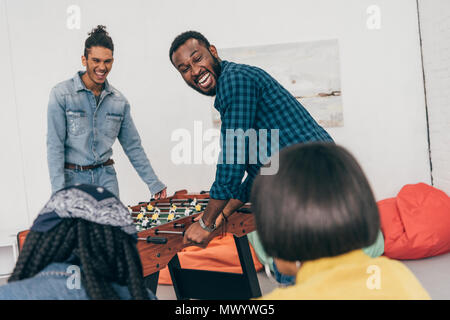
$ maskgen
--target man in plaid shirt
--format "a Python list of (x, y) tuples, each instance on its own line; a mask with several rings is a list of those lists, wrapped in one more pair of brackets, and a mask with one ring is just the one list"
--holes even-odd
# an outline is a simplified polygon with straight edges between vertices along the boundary
[[(188, 85), (204, 95), (216, 96), (214, 106), (220, 112), (222, 124), (221, 129), (222, 150), (217, 166), (215, 181), (210, 190), (210, 201), (202, 217), (185, 232), (184, 243), (206, 244), (210, 234), (220, 222), (248, 201), (253, 180), (267, 162), (270, 155), (292, 144), (316, 141), (333, 141), (326, 131), (318, 125), (305, 108), (284, 88), (273, 78), (263, 70), (256, 67), (220, 60), (216, 48), (200, 33), (193, 31), (181, 33), (173, 42), (169, 52), (170, 60)], [(248, 176), (243, 180), (246, 172)]]

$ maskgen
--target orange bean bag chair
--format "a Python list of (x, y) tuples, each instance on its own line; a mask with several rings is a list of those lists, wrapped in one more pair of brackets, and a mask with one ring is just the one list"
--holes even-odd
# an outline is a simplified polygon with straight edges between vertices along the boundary
[[(178, 252), (178, 256), (181, 268), (215, 271), (235, 273), (242, 273), (242, 269), (240, 263), (233, 235), (231, 233), (227, 233), (222, 237), (217, 237), (213, 238), (205, 249), (194, 246), (187, 247)], [(172, 283), (168, 267), (166, 267), (160, 271), (158, 284), (172, 285)], [(262, 270), (262, 265), (259, 261), (253, 248), (249, 242), (252, 257), (255, 265), (256, 272)]]
[(406, 185), (401, 189), (396, 198), (392, 198), (384, 200), (378, 202), (381, 222), (381, 227), (385, 240), (385, 255), (391, 258), (404, 260), (407, 259), (417, 259), (434, 256), (450, 252), (450, 197), (440, 190), (423, 183), (411, 185)]

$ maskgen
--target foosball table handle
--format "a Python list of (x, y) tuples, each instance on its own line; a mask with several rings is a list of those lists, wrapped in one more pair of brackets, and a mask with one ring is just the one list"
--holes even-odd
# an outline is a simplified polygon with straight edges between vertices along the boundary
[(237, 212), (246, 214), (250, 214), (252, 213), (251, 209), (247, 208), (240, 208), (235, 211)]
[(146, 238), (138, 238), (138, 240), (143, 240), (147, 242), (147, 243), (160, 244), (166, 244), (168, 240), (167, 238), (163, 237), (153, 237), (149, 236)]

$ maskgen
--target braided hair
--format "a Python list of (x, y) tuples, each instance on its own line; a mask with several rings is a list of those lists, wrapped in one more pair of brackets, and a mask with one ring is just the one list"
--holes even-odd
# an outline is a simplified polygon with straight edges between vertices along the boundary
[(123, 286), (127, 286), (132, 299), (149, 299), (148, 293), (144, 283), (140, 258), (134, 241), (131, 236), (127, 234), (117, 227), (99, 224), (80, 219), (63, 219), (63, 221), (51, 230), (46, 233), (30, 231), (22, 249), (12, 275), (7, 282), (16, 281), (32, 277), (52, 262), (64, 262), (73, 254), (78, 258), (81, 271), (81, 281), (90, 299), (120, 299), (112, 286), (113, 282)]

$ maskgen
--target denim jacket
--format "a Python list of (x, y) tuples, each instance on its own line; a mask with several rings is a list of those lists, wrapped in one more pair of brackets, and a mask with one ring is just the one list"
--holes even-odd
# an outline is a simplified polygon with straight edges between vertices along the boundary
[[(90, 300), (81, 282), (81, 279), (75, 279), (78, 275), (75, 266), (68, 263), (52, 263), (33, 277), (22, 280), (16, 281), (0, 286), (0, 300)], [(112, 285), (121, 300), (130, 300), (131, 296), (127, 287), (113, 283)], [(148, 289), (149, 299), (156, 300), (155, 295)]]
[(152, 167), (141, 144), (141, 140), (130, 113), (130, 105), (125, 97), (106, 81), (98, 106), (93, 92), (86, 88), (81, 78), (84, 72), (79, 71), (73, 78), (58, 84), (51, 90), (48, 108), (47, 156), (52, 188), (52, 193), (64, 187), (64, 162), (80, 165), (92, 165), (104, 163), (112, 156), (112, 146), (117, 137), (125, 153), (143, 181), (147, 184), (152, 195), (164, 189), (165, 185), (159, 180)]

